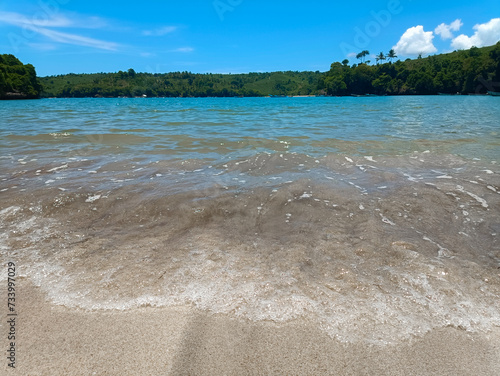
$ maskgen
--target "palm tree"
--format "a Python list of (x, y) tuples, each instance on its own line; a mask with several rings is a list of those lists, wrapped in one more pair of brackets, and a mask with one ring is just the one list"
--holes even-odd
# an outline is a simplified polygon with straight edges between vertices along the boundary
[(380, 52), (380, 54), (376, 56), (376, 59), (377, 63), (382, 60), (385, 60), (386, 58), (386, 57), (383, 52)]
[(360, 63), (362, 63), (363, 55), (363, 53), (358, 53), (356, 56), (356, 58), (360, 60)]
[(367, 55), (369, 55), (369, 51), (367, 50), (365, 50), (361, 52), (356, 55), (356, 58), (359, 59), (360, 59), (361, 63), (364, 63), (364, 60)]
[(364, 50), (363, 52), (362, 50), (363, 56), (364, 57), (369, 56), (370, 52), (368, 50)]
[(390, 61), (395, 58), (397, 58), (397, 54), (396, 56), (394, 49), (391, 49), (386, 57)]

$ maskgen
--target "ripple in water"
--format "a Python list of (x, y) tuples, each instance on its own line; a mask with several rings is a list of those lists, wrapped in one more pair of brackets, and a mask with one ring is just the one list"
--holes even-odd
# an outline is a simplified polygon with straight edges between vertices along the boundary
[(278, 323), (299, 319), (311, 320), (331, 336), (347, 342), (394, 343), (439, 327), (452, 326), (474, 332), (500, 326), (500, 250), (497, 239), (500, 228), (498, 217), (500, 182), (497, 165), (486, 161), (470, 161), (448, 154), (417, 152), (398, 157), (370, 155), (362, 156), (332, 153), (320, 158), (286, 151), (274, 153), (265, 152), (225, 161), (202, 159), (152, 161), (148, 159), (125, 160), (121, 158), (68, 159), (49, 164), (39, 161), (5, 163), (0, 186), (3, 196), (0, 211), (0, 249), (3, 261), (14, 256), (23, 267), (24, 276), (42, 288), (53, 303), (86, 310), (121, 310), (144, 306), (168, 306), (189, 304), (210, 312), (227, 314), (255, 321), (268, 320)]

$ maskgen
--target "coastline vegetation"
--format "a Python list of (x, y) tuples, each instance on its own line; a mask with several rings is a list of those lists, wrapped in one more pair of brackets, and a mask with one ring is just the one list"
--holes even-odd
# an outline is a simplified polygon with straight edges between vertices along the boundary
[[(494, 46), (457, 51), (450, 53), (430, 56), (423, 59), (420, 55), (417, 59), (391, 62), (397, 57), (392, 49), (387, 55), (382, 52), (376, 56), (377, 65), (369, 65), (363, 61), (369, 52), (365, 50), (357, 55), (361, 63), (350, 66), (348, 60), (333, 63), (328, 71), (320, 79), (318, 88), (323, 90), (329, 95), (362, 95), (366, 94), (387, 95), (409, 95), (456, 94), (485, 94), (489, 91), (500, 91), (500, 41)], [(387, 60), (390, 62), (379, 63)]]
[(322, 75), (319, 71), (315, 72), (282, 72), (235, 74), (199, 74), (188, 72), (175, 72), (162, 74), (136, 73), (132, 68), (127, 71), (120, 71), (116, 73), (72, 74), (46, 77), (40, 78), (44, 88), (43, 97), (138, 97), (142, 96), (153, 97), (232, 97), (237, 96), (252, 97), (272, 94), (277, 95), (315, 95), (318, 90), (317, 86)]
[(489, 91), (500, 91), (500, 42), (492, 46), (459, 51), (422, 58), (392, 61), (398, 58), (393, 50), (375, 55), (376, 64), (371, 64), (369, 51), (365, 50), (357, 54), (360, 63), (350, 65), (347, 59), (342, 62), (334, 62), (327, 72), (312, 71), (300, 72), (294, 71), (263, 73), (231, 74), (199, 74), (188, 72), (156, 73), (137, 73), (132, 69), (115, 73), (69, 74), (37, 78), (35, 68), (30, 64), (23, 65), (14, 55), (0, 55), (0, 99), (52, 97), (214, 97), (284, 96), (327, 95), (333, 96), (364, 95), (390, 95), (485, 94)]

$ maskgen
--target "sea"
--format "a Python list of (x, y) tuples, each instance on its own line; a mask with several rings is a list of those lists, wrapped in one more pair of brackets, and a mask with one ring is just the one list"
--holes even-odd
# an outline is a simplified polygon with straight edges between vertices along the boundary
[(7, 282), (7, 262), (14, 262), (19, 276), (38, 286), (49, 303), (77, 310), (114, 311), (181, 306), (255, 322), (268, 321), (278, 325), (305, 320), (341, 342), (387, 345), (419, 337), (432, 330), (449, 326), (473, 333), (487, 333), (500, 323), (500, 98), (485, 96), (401, 96), (393, 97), (225, 98), (107, 98), (0, 101), (0, 259), (4, 267), (0, 282)]

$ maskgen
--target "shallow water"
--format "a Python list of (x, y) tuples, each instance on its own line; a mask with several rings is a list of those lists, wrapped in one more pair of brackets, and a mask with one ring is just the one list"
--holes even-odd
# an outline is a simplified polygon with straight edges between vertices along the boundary
[(210, 312), (225, 313), (252, 320), (287, 321), (307, 317), (333, 337), (350, 342), (393, 343), (439, 327), (452, 326), (471, 331), (487, 331), (500, 324), (500, 248), (497, 240), (500, 229), (500, 108), (495, 97), (384, 97), (376, 98), (80, 99), (0, 102), (0, 228), (0, 250), (3, 263), (14, 259), (24, 276), (40, 286), (52, 303), (92, 310), (190, 304)]

